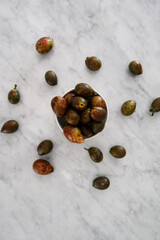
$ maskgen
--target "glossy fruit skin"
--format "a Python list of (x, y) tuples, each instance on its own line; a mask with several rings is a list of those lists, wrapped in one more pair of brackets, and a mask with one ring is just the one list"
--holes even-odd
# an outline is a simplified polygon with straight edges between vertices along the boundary
[(106, 104), (104, 100), (101, 96), (94, 96), (91, 101), (92, 108), (93, 107), (101, 107), (105, 109), (106, 109)]
[(121, 158), (125, 157), (126, 153), (126, 152), (125, 148), (119, 145), (115, 145), (117, 146), (113, 146), (110, 150), (110, 154), (116, 158)]
[(71, 104), (75, 96), (75, 93), (74, 92), (71, 92), (67, 93), (64, 97), (66, 100), (69, 106)]
[(8, 134), (16, 132), (18, 130), (19, 126), (18, 122), (14, 120), (10, 120), (8, 121), (2, 126), (1, 131), (3, 133), (7, 133)]
[(51, 86), (53, 86), (57, 85), (57, 76), (55, 72), (50, 70), (51, 71), (47, 71), (45, 74), (45, 79), (47, 83)]
[(132, 61), (129, 65), (129, 69), (131, 73), (135, 75), (139, 75), (143, 73), (142, 65), (141, 64), (136, 62), (137, 61)]
[(110, 180), (106, 177), (102, 176), (100, 177), (96, 177), (98, 178), (94, 179), (92, 186), (97, 189), (102, 190), (103, 190), (107, 189), (110, 185)]
[(75, 109), (80, 111), (84, 110), (87, 106), (87, 102), (86, 99), (82, 98), (84, 97), (76, 96), (78, 97), (74, 97), (72, 103), (73, 108), (75, 108)]
[(159, 112), (160, 110), (160, 97), (158, 98), (157, 98), (152, 102), (150, 112), (152, 112), (152, 116), (153, 116), (155, 112)]
[(132, 100), (128, 100), (130, 101), (126, 101), (125, 104), (124, 102), (121, 108), (121, 111), (123, 115), (128, 116), (134, 113), (134, 112), (136, 108), (136, 102)]
[(81, 122), (82, 124), (86, 124), (90, 122), (91, 118), (91, 108), (88, 108), (84, 110), (81, 115)]
[(100, 69), (102, 64), (100, 60), (101, 59), (96, 58), (98, 57), (93, 56), (91, 57), (87, 57), (85, 61), (86, 66), (91, 70), (94, 71), (96, 71)]
[(17, 89), (16, 90), (17, 85), (15, 85), (15, 88), (8, 93), (8, 101), (13, 104), (17, 104), (20, 100), (20, 95)]
[(53, 45), (53, 39), (49, 37), (44, 37), (40, 39), (39, 39), (36, 44), (36, 49), (38, 53), (42, 54), (46, 53), (50, 51)]
[(51, 102), (51, 106), (54, 113), (59, 117), (61, 117), (65, 115), (67, 108), (67, 100), (66, 102), (65, 98), (58, 96), (57, 96), (53, 98)]
[(46, 175), (52, 173), (54, 170), (53, 166), (47, 161), (42, 159), (40, 159), (36, 160), (33, 164), (33, 170), (38, 174), (42, 175)]
[(40, 156), (47, 154), (51, 152), (53, 147), (53, 144), (51, 140), (46, 140), (42, 141), (39, 145), (38, 144), (37, 151)]
[(83, 124), (80, 128), (80, 129), (82, 133), (85, 138), (91, 138), (89, 137), (93, 136), (92, 130), (88, 127), (84, 125)]
[(88, 149), (84, 148), (84, 149), (88, 151), (91, 158), (94, 162), (98, 163), (102, 161), (103, 159), (103, 154), (100, 149), (99, 149), (95, 147), (92, 147)]
[(105, 123), (103, 122), (99, 122), (93, 121), (91, 125), (91, 128), (94, 134), (96, 134), (100, 132), (104, 129)]
[(78, 124), (80, 119), (80, 115), (74, 110), (72, 109), (68, 109), (65, 115), (65, 118), (67, 122), (71, 125), (77, 125)]
[(84, 142), (84, 138), (79, 128), (77, 127), (70, 126), (66, 126), (63, 128), (63, 132), (65, 136), (70, 142), (77, 143), (82, 143)]
[(107, 114), (106, 110), (104, 108), (98, 107), (93, 107), (91, 111), (91, 118), (96, 121), (100, 122), (104, 120), (106, 118)]
[(84, 83), (80, 83), (78, 84), (77, 84), (75, 88), (75, 92), (76, 94), (81, 96), (84, 97), (88, 97), (93, 95), (94, 93), (94, 91), (88, 84)]

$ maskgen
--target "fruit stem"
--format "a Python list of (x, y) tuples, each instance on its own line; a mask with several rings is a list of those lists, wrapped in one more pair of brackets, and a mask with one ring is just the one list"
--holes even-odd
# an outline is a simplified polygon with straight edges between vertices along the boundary
[(15, 83), (15, 88), (16, 90), (17, 86)]
[(85, 148), (84, 149), (88, 151), (90, 149)]
[(153, 113), (149, 116), (153, 116), (155, 112), (156, 112), (154, 108), (151, 108), (149, 111)]

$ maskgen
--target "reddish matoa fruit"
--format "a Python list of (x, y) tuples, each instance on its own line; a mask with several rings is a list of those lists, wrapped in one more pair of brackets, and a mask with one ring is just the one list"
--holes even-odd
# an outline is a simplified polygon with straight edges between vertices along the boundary
[(50, 51), (52, 47), (54, 42), (52, 38), (48, 37), (44, 37), (40, 39), (39, 39), (36, 44), (36, 48), (37, 52), (40, 52), (38, 53), (42, 54), (46, 53)]

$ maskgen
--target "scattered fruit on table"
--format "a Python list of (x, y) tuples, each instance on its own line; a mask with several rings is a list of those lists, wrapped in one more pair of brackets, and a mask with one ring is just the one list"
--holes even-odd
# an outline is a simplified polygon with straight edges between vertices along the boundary
[(55, 72), (50, 70), (51, 71), (47, 71), (45, 74), (45, 79), (48, 84), (52, 86), (58, 85), (57, 84), (57, 76)]
[(110, 180), (106, 177), (100, 176), (102, 177), (97, 177), (93, 182), (92, 186), (97, 189), (102, 190), (103, 190), (107, 189), (110, 185)]
[(90, 70), (95, 71), (99, 70), (100, 69), (102, 64), (100, 60), (101, 59), (96, 58), (98, 57), (93, 56), (91, 57), (87, 57), (85, 61), (86, 65)]
[(3, 133), (7, 133), (8, 134), (16, 132), (18, 130), (19, 126), (18, 122), (14, 120), (10, 120), (5, 123), (4, 124), (1, 129), (2, 134)]
[(40, 39), (39, 39), (36, 44), (36, 48), (37, 52), (40, 52), (38, 53), (42, 54), (46, 53), (50, 51), (52, 47), (54, 42), (52, 38), (48, 37), (44, 37)]
[(115, 145), (117, 146), (113, 146), (110, 150), (110, 154), (116, 158), (122, 158), (126, 155), (126, 151), (125, 148), (119, 145)]
[(155, 115), (153, 114), (160, 111), (160, 97), (158, 98), (157, 98), (152, 102), (150, 112), (152, 112), (152, 116)]
[(51, 152), (53, 147), (53, 144), (51, 140), (46, 140), (42, 141), (39, 145), (38, 144), (37, 151), (40, 156), (47, 154)]
[(92, 147), (88, 149), (84, 148), (86, 150), (87, 150), (92, 160), (97, 163), (101, 162), (103, 159), (103, 154), (100, 149), (99, 149), (95, 147)]
[(47, 160), (40, 159), (36, 160), (33, 164), (33, 170), (37, 173), (41, 175), (46, 175), (52, 173), (54, 170), (53, 166), (47, 161)]
[(128, 116), (134, 113), (134, 112), (136, 108), (136, 102), (132, 100), (128, 100), (130, 101), (127, 101), (122, 105), (121, 110), (122, 114), (126, 116)]
[(143, 73), (142, 65), (141, 64), (136, 62), (137, 61), (132, 61), (129, 65), (129, 69), (131, 73), (135, 75), (139, 75)]
[(17, 89), (17, 85), (15, 85), (15, 86), (8, 94), (8, 101), (13, 104), (17, 104), (20, 100), (20, 95)]

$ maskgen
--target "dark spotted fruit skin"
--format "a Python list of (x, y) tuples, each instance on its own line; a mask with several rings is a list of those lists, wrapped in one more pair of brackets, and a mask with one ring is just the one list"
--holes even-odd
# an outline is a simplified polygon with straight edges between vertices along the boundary
[(53, 147), (53, 144), (51, 140), (46, 140), (42, 141), (39, 145), (38, 144), (37, 151), (40, 156), (50, 153)]
[(81, 96), (84, 97), (88, 97), (93, 95), (94, 93), (94, 91), (88, 84), (84, 83), (80, 83), (78, 84), (77, 84), (75, 88), (75, 92), (76, 94)]
[(95, 71), (99, 70), (100, 69), (102, 64), (100, 60), (101, 59), (96, 58), (98, 57), (93, 56), (91, 57), (87, 57), (85, 61), (86, 65), (90, 70)]
[(87, 102), (86, 99), (82, 98), (84, 97), (77, 96), (73, 98), (72, 105), (73, 108), (80, 111), (84, 110), (87, 106)]
[(71, 125), (77, 125), (78, 124), (80, 119), (80, 115), (76, 111), (72, 109), (68, 109), (68, 110), (65, 115), (65, 118), (68, 124), (69, 123)]
[(136, 102), (133, 100), (129, 100), (124, 103), (123, 104), (121, 108), (121, 113), (126, 116), (132, 115), (134, 112), (136, 108)]
[(53, 39), (49, 37), (44, 37), (40, 39), (39, 39), (36, 44), (36, 49), (38, 53), (42, 54), (46, 53), (50, 51), (53, 45)]
[(84, 148), (84, 149), (88, 151), (91, 158), (94, 162), (98, 163), (102, 161), (103, 159), (103, 154), (101, 150), (96, 147), (92, 147), (88, 149)]
[(158, 98), (157, 98), (152, 102), (150, 112), (152, 112), (152, 116), (153, 116), (155, 112), (159, 112), (160, 110), (160, 97)]
[(63, 97), (66, 99), (66, 100), (69, 106), (72, 102), (74, 97), (75, 97), (75, 93), (74, 92), (70, 92), (68, 93)]
[(115, 145), (117, 146), (113, 146), (110, 150), (110, 154), (116, 158), (122, 158), (126, 155), (126, 151), (125, 148), (119, 145)]
[(17, 85), (15, 85), (15, 88), (11, 90), (8, 94), (8, 101), (13, 104), (17, 104), (20, 100), (20, 95), (17, 89)]
[(105, 109), (100, 107), (93, 107), (91, 111), (91, 118), (96, 121), (99, 122), (103, 121), (106, 117), (107, 115), (107, 113)]
[(97, 177), (93, 182), (92, 186), (97, 189), (102, 190), (103, 190), (107, 189), (110, 185), (110, 181), (107, 177), (101, 176), (103, 177)]
[(46, 175), (52, 173), (54, 170), (53, 166), (47, 161), (43, 159), (40, 159), (36, 160), (33, 164), (33, 170), (37, 173), (41, 175)]
[(2, 126), (1, 131), (3, 133), (10, 134), (16, 132), (18, 130), (19, 126), (18, 122), (14, 120), (10, 120), (8, 121)]
[(57, 96), (53, 98), (51, 102), (51, 105), (52, 109), (57, 116), (60, 117), (64, 116), (66, 112), (67, 108), (67, 101), (65, 100), (66, 99), (60, 96)]
[(79, 128), (77, 127), (70, 126), (66, 126), (63, 128), (63, 132), (65, 136), (70, 142), (77, 143), (82, 143), (84, 142), (84, 138)]
[(139, 75), (143, 73), (142, 65), (141, 64), (136, 62), (137, 61), (132, 61), (131, 63), (130, 61), (129, 68), (130, 72), (135, 75)]
[(104, 100), (101, 96), (94, 96), (91, 101), (92, 108), (93, 107), (101, 107), (105, 109), (106, 109), (106, 104)]

